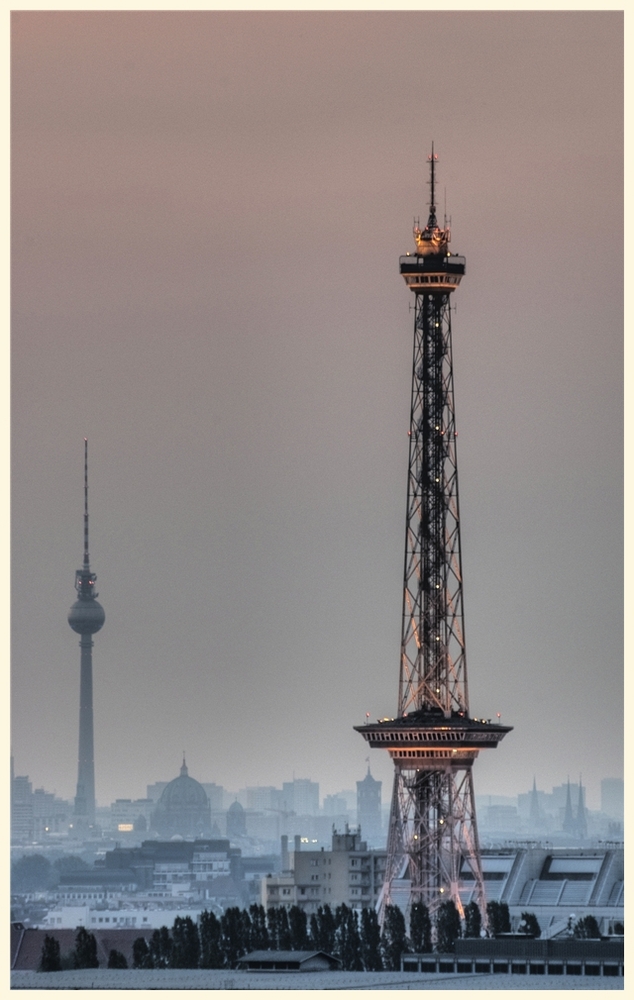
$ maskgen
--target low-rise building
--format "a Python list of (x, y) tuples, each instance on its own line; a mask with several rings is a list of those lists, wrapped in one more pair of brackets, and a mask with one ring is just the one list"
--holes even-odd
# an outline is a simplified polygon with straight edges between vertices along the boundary
[[(386, 859), (386, 851), (369, 850), (366, 843), (361, 840), (361, 830), (351, 831), (347, 825), (343, 833), (332, 832), (332, 850), (302, 850), (299, 838), (295, 838), (295, 850), (288, 853), (289, 871), (263, 878), (261, 885), (261, 902), (264, 907), (283, 905), (298, 905), (309, 915), (317, 912), (318, 907), (327, 904), (332, 909), (343, 903), (354, 908), (375, 907), (384, 880)], [(285, 852), (283, 844), (282, 854), (284, 858)]]
[[(226, 896), (227, 878), (236, 884), (242, 882), (241, 851), (231, 847), (228, 839), (204, 840), (144, 841), (140, 847), (118, 847), (106, 853), (104, 859), (87, 869), (75, 870), (61, 875), (58, 893), (63, 902), (74, 903), (101, 898), (121, 898), (136, 893), (150, 893), (155, 897), (213, 899), (215, 882), (225, 879), (223, 891)], [(230, 895), (236, 895), (232, 888)]]
[[(487, 900), (505, 902), (509, 907), (513, 930), (517, 929), (523, 912), (533, 912), (537, 918), (543, 938), (551, 938), (567, 931), (569, 924), (591, 914), (598, 922), (602, 935), (623, 934), (624, 906), (624, 853), (621, 845), (597, 845), (593, 848), (553, 848), (536, 845), (497, 851), (491, 850), (482, 852), (482, 866)], [(462, 876), (461, 900), (465, 905), (475, 897), (475, 884), (466, 864)]]
[(102, 931), (127, 928), (133, 928), (141, 931), (158, 929), (163, 926), (172, 926), (177, 915), (182, 918), (189, 916), (196, 923), (202, 909), (206, 908), (202, 903), (185, 905), (181, 903), (170, 906), (157, 904), (144, 906), (122, 905), (117, 907), (111, 906), (106, 908), (88, 905), (80, 906), (68, 906), (60, 905), (50, 910), (40, 926), (50, 929), (75, 929), (82, 926), (91, 931), (98, 930)]
[(128, 834), (145, 834), (149, 828), (152, 812), (155, 804), (151, 798), (133, 800), (129, 799), (118, 799), (110, 805), (110, 830), (117, 836)]

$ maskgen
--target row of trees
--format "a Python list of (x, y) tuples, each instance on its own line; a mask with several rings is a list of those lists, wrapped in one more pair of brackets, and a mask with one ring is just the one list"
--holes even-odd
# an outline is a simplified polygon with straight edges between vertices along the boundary
[[(360, 914), (343, 904), (333, 910), (327, 904), (309, 917), (299, 906), (268, 908), (254, 904), (248, 909), (228, 908), (219, 919), (212, 911), (202, 911), (196, 923), (189, 917), (176, 917), (171, 930), (165, 926), (154, 931), (149, 939), (140, 936), (133, 944), (133, 967), (143, 969), (188, 968), (233, 968), (242, 956), (252, 951), (320, 950), (339, 958), (344, 970), (361, 971), (399, 970), (402, 953), (453, 952), (458, 937), (480, 937), (482, 930), (482, 916), (475, 902), (466, 905), (463, 922), (452, 900), (440, 905), (433, 924), (426, 906), (420, 903), (412, 904), (408, 931), (401, 909), (387, 905), (382, 931), (374, 909), (363, 909)], [(52, 937), (45, 937), (41, 966), (42, 971), (53, 971), (57, 968), (89, 968), (98, 966), (95, 937), (80, 927), (74, 952), (65, 958), (59, 957), (59, 943)], [(487, 905), (489, 933), (492, 937), (510, 931), (510, 916), (507, 904), (492, 902)], [(533, 914), (522, 914), (521, 930), (529, 936), (539, 936), (539, 926)], [(126, 967), (126, 960), (120, 953), (111, 951), (108, 964), (112, 968)]]
[[(387, 905), (382, 931), (375, 909), (364, 909), (359, 913), (342, 903), (334, 911), (326, 904), (309, 917), (299, 906), (265, 908), (254, 903), (248, 910), (235, 907), (227, 909), (219, 919), (209, 911), (202, 912), (196, 924), (189, 917), (176, 919), (170, 932), (166, 926), (154, 931), (149, 941), (139, 937), (133, 944), (133, 967), (138, 968), (233, 968), (244, 955), (257, 950), (285, 951), (320, 950), (337, 957), (346, 971), (363, 971), (399, 970), (403, 952), (432, 950), (432, 923), (426, 906), (417, 903), (411, 907), (409, 936), (402, 911), (396, 906)], [(462, 934), (460, 916), (451, 901), (441, 907), (436, 920), (437, 951), (453, 950), (455, 939)], [(479, 933), (480, 921), (472, 914), (471, 918)]]
[[(59, 941), (52, 936), (45, 935), (38, 971), (43, 972), (52, 972), (70, 969), (99, 968), (96, 938), (81, 926), (77, 933), (74, 949), (68, 954), (62, 955), (60, 949)], [(125, 956), (113, 948), (109, 953), (108, 968), (127, 968), (128, 964)]]
[(186, 968), (233, 968), (244, 955), (257, 950), (285, 951), (320, 950), (339, 958), (345, 970), (358, 971), (400, 967), (401, 939), (405, 937), (405, 922), (399, 909), (390, 907), (399, 917), (388, 919), (382, 935), (375, 910), (362, 910), (360, 920), (357, 912), (342, 904), (333, 911), (326, 904), (308, 919), (306, 913), (297, 906), (268, 908), (253, 904), (248, 910), (235, 907), (228, 908), (219, 919), (213, 912), (202, 911), (196, 924), (190, 917), (176, 918), (170, 931), (166, 926), (154, 931), (150, 939), (138, 938), (133, 944), (133, 967), (145, 969)]

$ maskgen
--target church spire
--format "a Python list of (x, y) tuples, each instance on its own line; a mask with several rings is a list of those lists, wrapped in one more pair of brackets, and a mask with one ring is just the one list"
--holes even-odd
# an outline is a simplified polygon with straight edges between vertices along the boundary
[(540, 813), (538, 795), (536, 785), (536, 779), (534, 775), (533, 788), (531, 793), (530, 806), (530, 820), (532, 825), (537, 825), (540, 820)]
[(587, 835), (587, 824), (586, 811), (584, 803), (582, 779), (580, 774), (576, 824), (578, 833), (581, 838), (585, 838)]

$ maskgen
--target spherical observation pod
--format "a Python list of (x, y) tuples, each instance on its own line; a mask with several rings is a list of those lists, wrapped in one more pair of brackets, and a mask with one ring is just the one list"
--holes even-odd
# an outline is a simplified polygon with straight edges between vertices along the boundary
[(99, 631), (102, 627), (105, 621), (105, 612), (101, 604), (93, 598), (76, 601), (72, 606), (68, 614), (68, 622), (71, 628), (77, 633), (81, 635), (93, 634)]

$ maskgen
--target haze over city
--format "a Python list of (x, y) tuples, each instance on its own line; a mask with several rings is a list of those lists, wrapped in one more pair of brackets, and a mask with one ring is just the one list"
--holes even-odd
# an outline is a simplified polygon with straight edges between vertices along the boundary
[[(622, 14), (618, 12), (18, 12), (13, 13), (12, 746), (18, 772), (70, 799), (77, 779), (79, 648), (66, 618), (83, 549), (83, 438), (90, 442), (90, 558), (106, 620), (93, 649), (97, 802), (145, 795), (146, 784), (176, 777), (184, 749), (192, 776), (233, 789), (306, 777), (319, 782), (322, 795), (353, 787), (366, 771), (367, 746), (352, 727), (396, 710), (401, 612), (412, 333), (411, 296), (398, 273), (398, 255), (412, 249), (412, 219), (428, 212), (427, 157), (433, 139), (439, 158), (440, 210), (452, 218), (452, 250), (466, 255), (467, 273), (456, 295), (453, 334), (466, 633), (471, 712), (515, 727), (500, 747), (475, 764), (476, 793), (507, 795), (583, 777), (590, 807), (598, 808), (600, 778), (622, 776)], [(372, 753), (371, 767), (388, 797), (393, 769), (387, 754)]]

